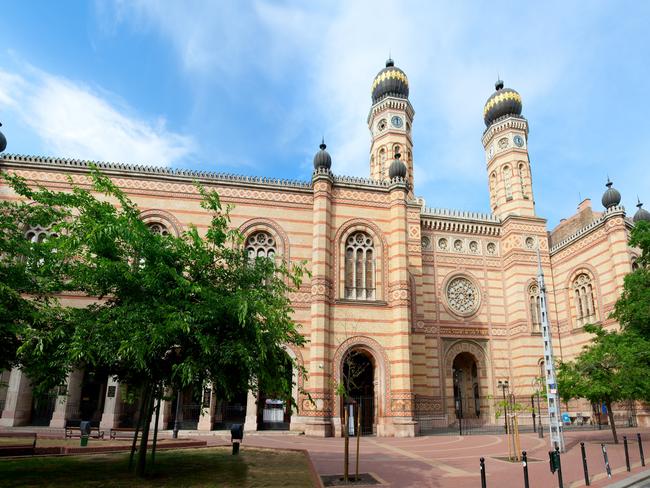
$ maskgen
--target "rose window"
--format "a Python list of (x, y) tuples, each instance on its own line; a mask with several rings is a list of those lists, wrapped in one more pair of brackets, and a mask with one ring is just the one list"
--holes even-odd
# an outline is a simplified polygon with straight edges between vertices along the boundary
[(447, 301), (451, 309), (456, 313), (460, 315), (471, 315), (477, 310), (479, 303), (479, 293), (474, 284), (468, 279), (464, 277), (457, 277), (448, 282), (446, 293)]

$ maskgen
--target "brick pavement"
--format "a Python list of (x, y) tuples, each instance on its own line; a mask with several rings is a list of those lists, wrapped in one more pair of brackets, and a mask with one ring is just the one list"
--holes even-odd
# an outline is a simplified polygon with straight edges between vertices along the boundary
[[(413, 438), (387, 438), (365, 437), (361, 439), (361, 455), (360, 472), (371, 472), (388, 486), (395, 487), (451, 488), (480, 487), (479, 457), (486, 457), (487, 488), (524, 487), (521, 463), (512, 463), (495, 458), (508, 455), (505, 435), (483, 435), (478, 436), (425, 436)], [(630, 444), (630, 457), (634, 474), (641, 471), (636, 436), (637, 431), (641, 432), (646, 454), (650, 458), (650, 429), (620, 429), (620, 445), (613, 445), (610, 431), (594, 431), (572, 432), (566, 434), (568, 451), (562, 455), (564, 486), (570, 488), (585, 486), (584, 481), (579, 442), (585, 442), (592, 487), (602, 487), (628, 476), (625, 470), (622, 436), (627, 434)], [(246, 435), (242, 449), (247, 446), (304, 449), (308, 451), (319, 474), (342, 474), (343, 440), (339, 438), (313, 438), (304, 436), (271, 434), (265, 435)], [(550, 473), (548, 459), (548, 438), (540, 439), (534, 434), (523, 434), (521, 438), (522, 448), (528, 451), (530, 488), (550, 488), (558, 486), (557, 478)], [(606, 443), (613, 474), (611, 481), (606, 478), (602, 454), (600, 447), (601, 441)], [(217, 435), (208, 439), (210, 444), (229, 443), (229, 437)], [(351, 466), (354, 470), (354, 457), (351, 453)]]

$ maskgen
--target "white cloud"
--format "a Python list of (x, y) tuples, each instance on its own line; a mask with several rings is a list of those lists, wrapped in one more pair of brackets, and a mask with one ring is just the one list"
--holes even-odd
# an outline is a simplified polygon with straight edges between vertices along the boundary
[(22, 76), (0, 71), (0, 106), (27, 125), (40, 139), (45, 154), (84, 159), (169, 165), (180, 160), (193, 152), (195, 144), (191, 138), (167, 130), (165, 120), (147, 121), (131, 113), (130, 109), (117, 102), (110, 102), (108, 94), (101, 94), (84, 85), (28, 67)]

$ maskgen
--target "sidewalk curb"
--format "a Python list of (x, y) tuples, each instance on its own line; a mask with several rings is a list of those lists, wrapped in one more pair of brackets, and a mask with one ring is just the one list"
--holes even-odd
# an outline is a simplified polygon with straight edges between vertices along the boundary
[(647, 469), (642, 472), (638, 473), (623, 480), (607, 486), (609, 488), (633, 488), (638, 483), (650, 479), (650, 469)]

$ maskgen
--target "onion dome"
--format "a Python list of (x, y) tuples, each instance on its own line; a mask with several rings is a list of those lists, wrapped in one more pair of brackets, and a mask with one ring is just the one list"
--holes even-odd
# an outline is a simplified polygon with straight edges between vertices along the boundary
[(330, 154), (326, 150), (326, 145), (323, 139), (320, 145), (320, 149), (314, 157), (313, 161), (314, 169), (330, 169), (332, 162)]
[(621, 200), (621, 195), (617, 190), (612, 187), (613, 183), (609, 179), (606, 185), (607, 189), (604, 193), (601, 201), (603, 206), (607, 209), (613, 207), (618, 206)]
[(372, 85), (372, 100), (373, 104), (388, 96), (394, 96), (400, 98), (408, 98), (409, 92), (408, 80), (406, 74), (400, 69), (394, 66), (394, 61), (389, 58), (386, 62), (386, 67), (379, 72), (374, 79)]
[(517, 116), (521, 115), (522, 109), (522, 99), (518, 92), (509, 88), (504, 88), (504, 81), (498, 80), (495, 84), (496, 91), (489, 97), (484, 107), (484, 121), (487, 127), (496, 120), (504, 116), (513, 115)]
[(392, 180), (395, 178), (406, 178), (407, 172), (407, 168), (404, 162), (400, 160), (401, 155), (399, 153), (395, 153), (395, 158), (392, 162), (389, 168), (389, 179)]
[[(0, 153), (4, 151), (6, 149), (7, 143), (6, 139), (3, 133), (1, 131), (0, 133)], [(0, 128), (2, 126), (1, 122), (0, 124)]]
[(642, 203), (638, 200), (637, 206), (638, 210), (637, 211), (633, 217), (633, 220), (635, 223), (641, 221), (650, 221), (650, 212), (642, 208)]

